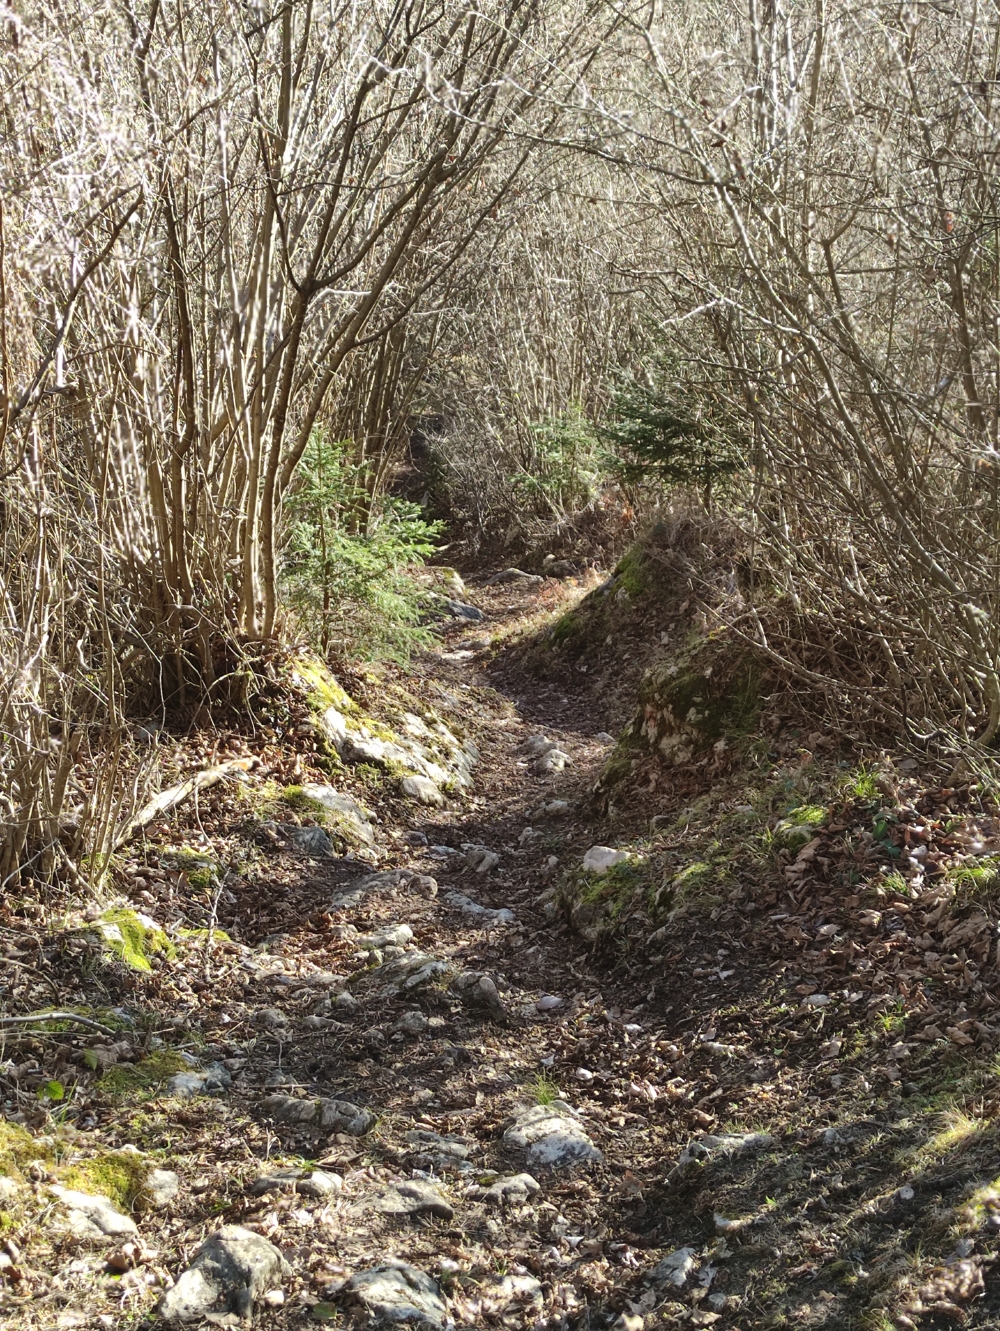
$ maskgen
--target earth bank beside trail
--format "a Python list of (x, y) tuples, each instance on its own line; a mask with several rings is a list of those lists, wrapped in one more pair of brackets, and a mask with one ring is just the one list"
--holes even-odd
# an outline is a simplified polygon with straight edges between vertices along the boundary
[[(0, 912), (4, 1029), (0, 1139), (0, 1310), (12, 1325), (38, 1327), (132, 1326), (154, 1313), (226, 1326), (251, 1313), (263, 1327), (388, 1324), (542, 1327), (988, 1327), (1000, 1318), (997, 1056), (997, 808), (989, 782), (890, 752), (861, 760), (835, 738), (780, 717), (739, 747), (668, 764), (650, 746), (621, 746), (656, 634), (682, 632), (683, 600), (652, 608), (633, 578), (598, 637), (578, 600), (605, 584), (590, 576), (470, 585), (444, 631), (441, 647), (402, 669), (338, 673), (356, 739), (331, 750), (308, 690), (278, 687), (255, 726), (191, 738), (171, 757), (180, 772), (245, 758), (243, 772), (152, 822), (117, 862), (108, 901), (8, 899)], [(422, 734), (415, 722), (475, 757), (470, 791), (441, 780), (441, 805), (406, 798), (398, 739)], [(610, 868), (583, 869), (595, 845), (620, 853)], [(353, 805), (326, 806), (316, 792), (330, 788)], [(436, 735), (421, 761), (444, 761)]]

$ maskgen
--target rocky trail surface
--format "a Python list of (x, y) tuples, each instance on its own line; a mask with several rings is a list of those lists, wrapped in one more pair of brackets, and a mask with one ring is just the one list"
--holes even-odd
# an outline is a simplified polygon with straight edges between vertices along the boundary
[[(595, 946), (569, 926), (554, 887), (598, 845), (648, 847), (648, 808), (617, 829), (596, 821), (588, 799), (620, 724), (612, 693), (579, 676), (548, 685), (505, 665), (495, 643), (510, 627), (551, 616), (567, 592), (548, 585), (501, 583), (471, 595), (486, 621), (457, 614), (440, 649), (417, 662), (409, 686), (439, 704), (478, 746), (473, 791), (438, 808), (367, 792), (378, 816), (376, 845), (348, 855), (313, 853), (265, 831), (252, 863), (203, 881), (167, 853), (181, 826), (223, 845), (236, 817), (225, 797), (156, 827), (123, 870), (130, 902), (169, 939), (143, 969), (95, 964), (77, 929), (47, 933), (27, 905), (8, 905), (1, 925), (8, 1041), (0, 1068), (6, 1120), (0, 1124), (0, 1318), (23, 1328), (130, 1327), (156, 1317), (178, 1325), (367, 1326), (553, 1328), (989, 1326), (1000, 1316), (1000, 1279), (994, 1273), (1000, 1199), (989, 1041), (966, 1011), (927, 1036), (871, 990), (830, 955), (863, 927), (833, 904), (805, 919), (780, 865), (751, 908), (707, 911), (657, 941), (628, 933)], [(954, 1084), (963, 1040), (980, 1042), (975, 1111), (931, 1103), (923, 1081), (945, 1066)], [(66, 1014), (15, 1034), (21, 1015), (54, 1010)], [(873, 926), (854, 953), (906, 931)], [(290, 775), (313, 778), (307, 755), (284, 756)], [(281, 736), (255, 746), (274, 771)]]

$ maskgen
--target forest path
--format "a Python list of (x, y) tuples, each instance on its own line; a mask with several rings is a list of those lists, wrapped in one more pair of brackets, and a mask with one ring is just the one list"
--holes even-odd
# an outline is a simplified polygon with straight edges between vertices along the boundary
[[(595, 841), (638, 848), (643, 817), (614, 828), (595, 822), (587, 797), (611, 747), (614, 704), (583, 678), (544, 684), (487, 649), (488, 638), (555, 612), (563, 595), (494, 589), (472, 594), (489, 618), (450, 629), (440, 647), (413, 664), (412, 682), (463, 718), (482, 752), (473, 795), (442, 810), (408, 806), (406, 823), (382, 829), (394, 849), (376, 866), (348, 857), (296, 858), (275, 851), (234, 889), (220, 916), (235, 941), (193, 946), (135, 990), (149, 1014), (142, 1035), (88, 1039), (92, 1059), (111, 1064), (47, 1138), (22, 1108), (40, 1146), (5, 1198), (8, 1270), (1, 1309), (23, 1327), (133, 1326), (180, 1275), (165, 1305), (203, 1324), (234, 1325), (251, 1292), (263, 1327), (384, 1323), (574, 1330), (606, 1326), (832, 1327), (911, 1325), (994, 1325), (996, 1288), (980, 1296), (993, 1259), (966, 1236), (921, 1293), (897, 1292), (925, 1233), (949, 1232), (941, 1198), (956, 1204), (995, 1148), (995, 1133), (971, 1122), (929, 1155), (927, 1120), (869, 1072), (833, 1071), (850, 1038), (824, 1029), (829, 995), (794, 999), (774, 930), (791, 916), (691, 918), (659, 946), (595, 950), (567, 927), (547, 894), (558, 875), (577, 868)], [(134, 1160), (167, 1173), (133, 1194), (137, 1232), (100, 1237), (82, 1227), (58, 1187), (106, 1194), (125, 1211), (114, 1172)], [(236, 1278), (218, 1265), (184, 1308), (193, 1280), (180, 1274), (223, 1224), (223, 1242), (243, 1245)], [(191, 1069), (138, 1086), (134, 1074), (186, 1049)], [(883, 1023), (868, 1062), (905, 1059), (892, 1025)], [(561, 771), (538, 770), (542, 738), (569, 757)], [(163, 904), (178, 885), (147, 877), (145, 897)], [(51, 1050), (38, 1045), (37, 1076), (51, 1074)], [(983, 1200), (978, 1225), (998, 1214)]]

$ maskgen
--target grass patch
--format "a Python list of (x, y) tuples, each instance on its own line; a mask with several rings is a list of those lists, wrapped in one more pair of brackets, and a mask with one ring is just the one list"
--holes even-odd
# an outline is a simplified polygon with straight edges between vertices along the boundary
[(966, 901), (984, 904), (992, 901), (997, 897), (1000, 886), (1000, 857), (990, 857), (973, 866), (965, 865), (949, 870), (946, 876), (946, 882), (952, 886), (956, 895)]
[(935, 1158), (943, 1156), (969, 1144), (988, 1126), (987, 1121), (973, 1116), (958, 1108), (953, 1108), (942, 1114), (942, 1123), (939, 1130), (921, 1149), (921, 1154)]
[(533, 1097), (537, 1103), (544, 1106), (550, 1105), (560, 1098), (560, 1089), (558, 1083), (543, 1072), (537, 1075), (531, 1087)]

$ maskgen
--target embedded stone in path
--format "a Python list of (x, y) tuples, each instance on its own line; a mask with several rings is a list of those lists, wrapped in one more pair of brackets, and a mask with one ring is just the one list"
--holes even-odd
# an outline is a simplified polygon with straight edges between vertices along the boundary
[(265, 1097), (261, 1103), (262, 1109), (278, 1122), (302, 1124), (355, 1136), (365, 1135), (374, 1125), (377, 1117), (368, 1110), (358, 1107), (347, 1101), (323, 1098), (313, 1099), (300, 1099), (278, 1094)]
[(456, 618), (479, 622), (486, 618), (485, 613), (478, 608), (454, 599), (447, 599), (444, 603), (449, 615)]
[(506, 908), (493, 909), (483, 906), (461, 893), (451, 892), (444, 895), (446, 903), (458, 909), (477, 923), (487, 928), (492, 928), (516, 924), (516, 917), (510, 909)]
[(66, 1226), (73, 1237), (99, 1242), (105, 1242), (124, 1237), (133, 1237), (139, 1232), (134, 1220), (118, 1212), (109, 1199), (102, 1195), (93, 1195), (54, 1185), (51, 1191), (67, 1209)]
[(493, 1276), (483, 1281), (479, 1288), (483, 1311), (494, 1315), (512, 1311), (537, 1311), (543, 1301), (544, 1293), (541, 1282), (535, 1276), (506, 1274), (500, 1276)]
[(529, 758), (537, 758), (549, 751), (558, 748), (557, 742), (549, 739), (543, 735), (536, 735), (530, 737), (517, 747), (516, 753)]
[(556, 1100), (546, 1105), (536, 1105), (520, 1110), (504, 1134), (503, 1141), (506, 1146), (523, 1150), (532, 1165), (560, 1168), (599, 1162), (603, 1159), (601, 1152), (595, 1147), (575, 1111), (564, 1101)]
[(250, 1186), (249, 1191), (252, 1196), (260, 1196), (268, 1192), (294, 1192), (304, 1196), (316, 1198), (324, 1198), (340, 1192), (343, 1186), (343, 1180), (339, 1175), (319, 1170), (311, 1170), (300, 1167), (280, 1167), (258, 1177)]
[(176, 1172), (158, 1168), (149, 1170), (146, 1176), (142, 1190), (143, 1199), (147, 1205), (157, 1209), (163, 1208), (169, 1205), (176, 1196), (180, 1188), (180, 1179)]
[(375, 979), (386, 984), (391, 993), (404, 994), (413, 993), (453, 974), (455, 968), (450, 963), (419, 952), (415, 952), (385, 963), (373, 972)]
[(606, 846), (594, 845), (585, 854), (582, 867), (584, 871), (598, 875), (603, 875), (616, 865), (628, 861), (629, 857), (627, 853)]
[(466, 865), (479, 875), (487, 874), (500, 863), (500, 856), (483, 845), (471, 843), (464, 843), (462, 848), (465, 852)]
[(447, 1313), (437, 1282), (425, 1272), (404, 1262), (393, 1261), (386, 1264), (355, 1273), (344, 1285), (340, 1297), (347, 1304), (358, 1305), (371, 1316), (377, 1325), (408, 1325), (437, 1329), (445, 1324)]
[(522, 1173), (515, 1175), (502, 1177), (498, 1179), (483, 1192), (482, 1199), (488, 1206), (521, 1205), (540, 1192), (540, 1185), (530, 1174)]
[(689, 1247), (682, 1247), (670, 1253), (646, 1274), (645, 1280), (649, 1282), (670, 1284), (679, 1289), (683, 1287), (688, 1277), (696, 1266), (696, 1249)]
[(533, 771), (538, 775), (546, 775), (562, 771), (571, 760), (570, 755), (557, 747), (553, 747), (536, 759), (533, 765)]
[(323, 856), (332, 855), (334, 850), (333, 842), (326, 831), (322, 828), (317, 826), (308, 826), (304, 827), (289, 827), (286, 833), (289, 846), (294, 850), (302, 854), (310, 856)]
[(170, 1076), (165, 1084), (164, 1091), (166, 1095), (184, 1099), (203, 1095), (210, 1096), (218, 1096), (224, 1094), (232, 1084), (231, 1074), (221, 1063), (213, 1062), (205, 1067), (176, 1073)]
[(466, 1172), (472, 1168), (468, 1161), (468, 1156), (478, 1149), (474, 1141), (449, 1134), (442, 1135), (432, 1131), (418, 1129), (406, 1132), (406, 1140), (414, 1151), (411, 1162), (417, 1168), (434, 1170), (438, 1172)]
[(414, 934), (409, 925), (402, 923), (394, 925), (388, 925), (369, 934), (358, 935), (356, 942), (360, 948), (379, 948), (387, 946), (403, 946), (413, 941)]
[(450, 987), (460, 998), (464, 1006), (486, 1014), (498, 1021), (506, 1021), (508, 1016), (507, 1011), (501, 999), (495, 983), (488, 975), (475, 971), (466, 971), (456, 977), (452, 982)]
[(526, 572), (514, 567), (510, 567), (499, 572), (487, 579), (487, 585), (500, 585), (512, 583), (518, 583), (524, 586), (533, 585), (537, 586), (543, 584), (545, 579), (539, 575)]
[(291, 1274), (291, 1269), (279, 1250), (263, 1237), (245, 1228), (233, 1225), (224, 1227), (205, 1241), (196, 1253), (190, 1265), (163, 1296), (158, 1306), (159, 1316), (168, 1322), (197, 1322), (211, 1315), (233, 1314), (242, 1319), (249, 1319), (255, 1302), (268, 1292), (280, 1286), (282, 1280)]
[(439, 807), (443, 807), (446, 802), (445, 797), (439, 786), (428, 777), (417, 775), (403, 777), (401, 788), (403, 794), (425, 805)]
[(768, 1149), (775, 1144), (775, 1139), (768, 1134), (756, 1133), (708, 1135), (687, 1144), (681, 1154), (671, 1175), (683, 1175), (694, 1172), (715, 1159), (729, 1159), (739, 1155)]
[(435, 1185), (421, 1180), (404, 1180), (392, 1184), (375, 1202), (376, 1209), (386, 1214), (429, 1214), (448, 1221), (454, 1216), (454, 1208)]
[(339, 822), (343, 824), (348, 835), (356, 837), (367, 845), (374, 844), (374, 833), (371, 825), (375, 817), (373, 813), (348, 795), (343, 794), (331, 786), (318, 783), (307, 783), (302, 788), (303, 794), (321, 805)]

